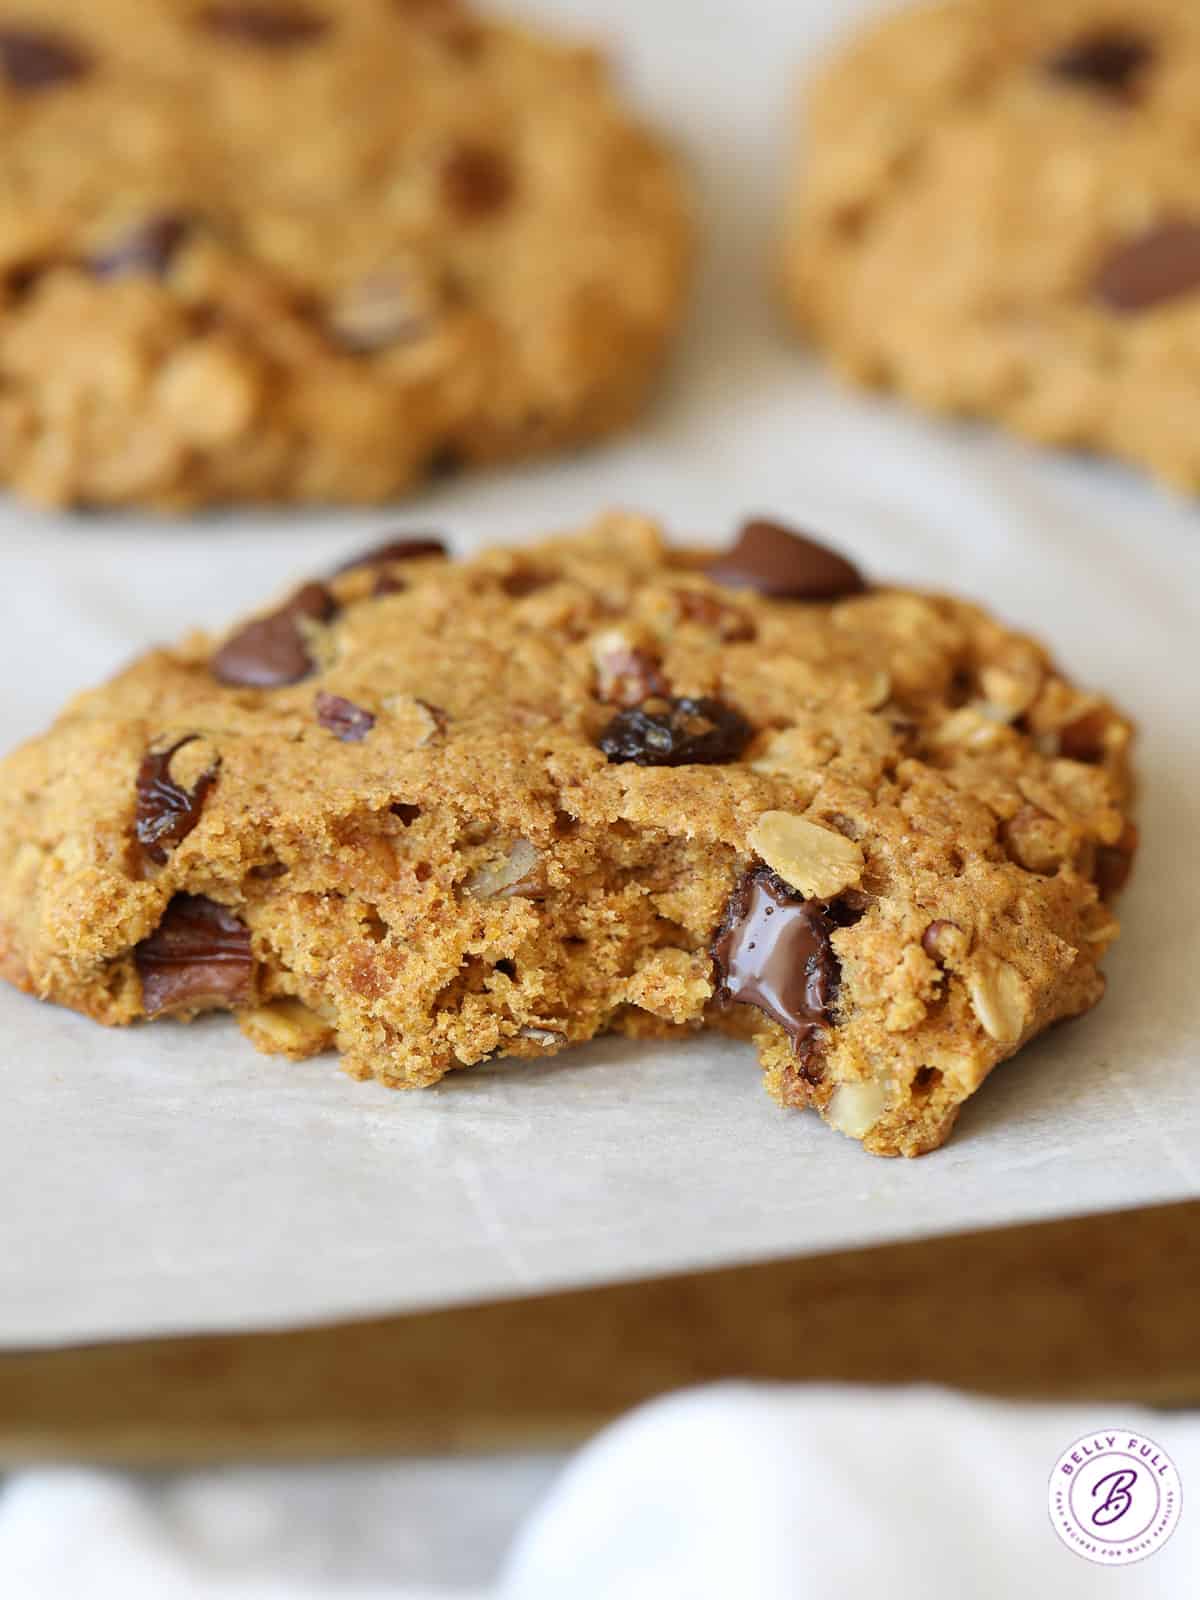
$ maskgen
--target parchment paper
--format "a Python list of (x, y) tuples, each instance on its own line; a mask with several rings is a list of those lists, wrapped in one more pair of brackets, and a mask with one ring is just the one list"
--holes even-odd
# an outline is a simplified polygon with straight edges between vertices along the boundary
[(214, 626), (391, 526), (445, 529), (462, 551), (492, 538), (528, 539), (618, 502), (663, 514), (685, 537), (724, 540), (745, 512), (771, 511), (834, 537), (876, 575), (964, 592), (1053, 641), (1069, 670), (1114, 695), (1141, 720), (1144, 848), (1102, 1007), (1003, 1066), (967, 1110), (949, 1147), (916, 1163), (875, 1160), (806, 1114), (781, 1112), (763, 1095), (751, 1052), (726, 1040), (656, 1047), (611, 1039), (542, 1064), (492, 1063), (414, 1095), (348, 1081), (330, 1056), (297, 1065), (258, 1056), (227, 1019), (114, 1032), (0, 989), (0, 1345), (46, 1343), (177, 1330), (246, 1328), (411, 1308), (1195, 1195), (1200, 1187), (1200, 854), (1199, 850), (1200, 512), (1115, 467), (1039, 454), (986, 429), (930, 423), (892, 404), (842, 394), (778, 327), (765, 297), (766, 258), (793, 66), (862, 6), (707, 0), (581, 0), (540, 8), (564, 24), (620, 39), (630, 85), (659, 120), (675, 128), (695, 168), (705, 246), (692, 323), (652, 422), (624, 440), (566, 461), (462, 482), (388, 515), (232, 516), (187, 523), (102, 517), (52, 518), (0, 506), (0, 744), (39, 731), (70, 692), (196, 623)]

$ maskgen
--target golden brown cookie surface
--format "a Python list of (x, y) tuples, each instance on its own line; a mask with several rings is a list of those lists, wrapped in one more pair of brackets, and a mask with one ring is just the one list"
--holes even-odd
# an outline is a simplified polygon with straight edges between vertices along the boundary
[(797, 318), (844, 374), (859, 382), (893, 388), (929, 409), (992, 418), (1048, 444), (1111, 452), (1190, 492), (1200, 488), (1200, 359), (1200, 192), (1194, 159), (1200, 123), (1200, 11), (1184, 0), (940, 0), (889, 16), (861, 33), (821, 74), (808, 95), (803, 157), (790, 206), (784, 266), (785, 290)]
[(0, 22), (0, 480), (47, 504), (184, 506), (234, 500), (376, 502), (408, 489), (430, 473), (571, 444), (627, 422), (639, 407), (676, 324), (683, 294), (689, 233), (678, 171), (660, 144), (627, 114), (597, 56), (476, 15), (453, 0), (30, 0)]
[(724, 555), (669, 549), (652, 521), (614, 513), (581, 534), (455, 562), (428, 540), (393, 542), (329, 579), (310, 579), (219, 641), (198, 637), (148, 656), (70, 705), (52, 729), (0, 764), (0, 964), (12, 982), (109, 1023), (230, 1008), (259, 1048), (304, 1056), (336, 1042), (351, 1073), (415, 1087), (493, 1055), (541, 1056), (609, 1029), (654, 1036), (714, 1025), (755, 1036), (771, 1091), (787, 1105), (808, 1105), (880, 1154), (933, 1149), (991, 1068), (1055, 1020), (1086, 1010), (1103, 992), (1098, 962), (1117, 931), (1108, 903), (1128, 872), (1135, 836), (1126, 816), (1128, 723), (1101, 698), (1070, 686), (1039, 646), (961, 600), (866, 585), (851, 564), (769, 523), (750, 524)]

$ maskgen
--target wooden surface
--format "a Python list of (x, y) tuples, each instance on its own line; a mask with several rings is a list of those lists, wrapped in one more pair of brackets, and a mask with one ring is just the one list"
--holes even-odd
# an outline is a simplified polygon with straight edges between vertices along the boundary
[(279, 1333), (170, 1339), (0, 1356), (0, 1461), (64, 1458), (167, 1462), (522, 1446), (571, 1440), (638, 1402), (677, 1386), (732, 1376), (801, 1380), (931, 1381), (1003, 1395), (1200, 1404), (1200, 1202), (439, 1312)]

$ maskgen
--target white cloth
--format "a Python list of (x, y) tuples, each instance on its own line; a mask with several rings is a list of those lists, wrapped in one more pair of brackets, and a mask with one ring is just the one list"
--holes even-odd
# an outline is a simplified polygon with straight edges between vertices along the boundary
[[(1042, 1408), (981, 1401), (933, 1390), (826, 1389), (728, 1384), (677, 1395), (639, 1410), (600, 1434), (557, 1475), (554, 1458), (533, 1457), (195, 1473), (162, 1480), (72, 1470), (31, 1472), (13, 1479), (0, 1499), (0, 1592), (6, 1600), (455, 1600), (881, 1600), (1011, 1600), (1023, 1594), (1066, 1600), (1184, 1600), (1200, 1591), (1200, 1519), (1189, 1514), (1188, 1495), (1200, 1493), (1200, 1416), (1150, 1412), (1118, 1404)], [(1047, 1481), (1058, 1454), (1080, 1436), (1115, 1425), (1149, 1435), (1171, 1453), (1183, 1481), (1184, 1515), (1172, 1540), (1136, 1566), (1102, 1572), (1058, 1543), (1047, 1516)], [(506, 1557), (499, 1553), (519, 1522)]]

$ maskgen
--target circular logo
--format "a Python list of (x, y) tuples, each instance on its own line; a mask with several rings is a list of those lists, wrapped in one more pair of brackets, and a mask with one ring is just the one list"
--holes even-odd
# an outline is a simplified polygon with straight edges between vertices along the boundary
[(1181, 1512), (1181, 1484), (1177, 1468), (1163, 1447), (1141, 1433), (1110, 1428), (1076, 1439), (1057, 1459), (1049, 1479), (1049, 1517), (1057, 1535), (1074, 1553), (1099, 1565), (1118, 1566), (1142, 1560), (1161, 1546), (1173, 1534)]

